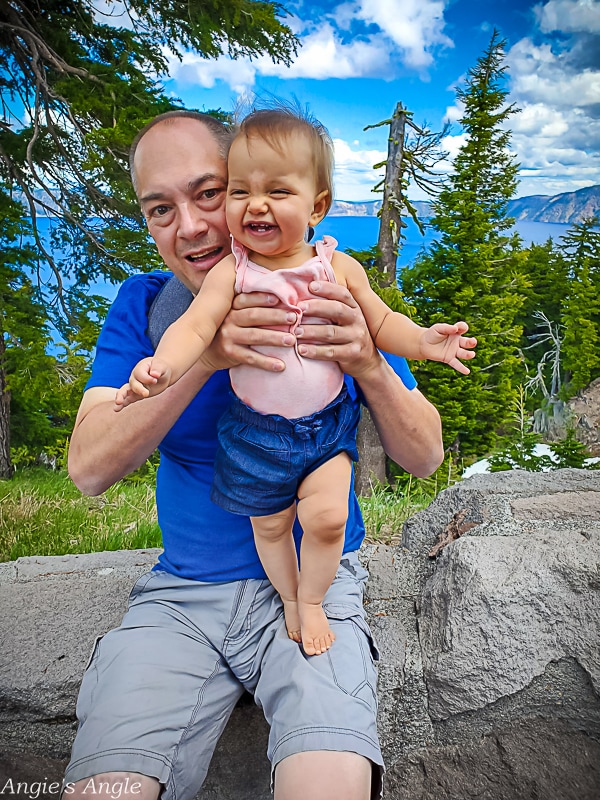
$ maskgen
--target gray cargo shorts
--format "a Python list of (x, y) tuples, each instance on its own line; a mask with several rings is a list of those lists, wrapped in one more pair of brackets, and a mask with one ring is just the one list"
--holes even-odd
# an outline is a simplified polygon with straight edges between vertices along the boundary
[(377, 704), (375, 663), (379, 657), (363, 613), (362, 594), (367, 575), (355, 553), (345, 554), (323, 604), (337, 640), (326, 654), (308, 657), (286, 634), (280, 598), (268, 581), (253, 579), (224, 583), (205, 583), (179, 578), (159, 569), (145, 574), (135, 583), (122, 624), (97, 641), (83, 679), (77, 705), (79, 726), (65, 780), (65, 785), (102, 773), (125, 771), (155, 777), (162, 784), (162, 800), (192, 800), (202, 786), (217, 742), (239, 697), (248, 690), (271, 726), (267, 753), (274, 771), (280, 760), (299, 752), (324, 750), (356, 752), (373, 762), (373, 798), (380, 798), (383, 766), (376, 725)]

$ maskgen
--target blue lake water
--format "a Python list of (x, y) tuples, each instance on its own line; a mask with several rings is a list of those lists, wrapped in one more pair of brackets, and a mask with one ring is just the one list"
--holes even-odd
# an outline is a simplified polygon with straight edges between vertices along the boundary
[[(314, 231), (318, 237), (328, 234), (338, 240), (340, 249), (366, 250), (377, 243), (379, 224), (379, 219), (375, 217), (328, 216)], [(565, 224), (529, 222), (518, 222), (515, 227), (526, 246), (532, 243), (541, 244), (551, 238), (556, 241), (567, 232), (570, 226)], [(422, 249), (428, 245), (435, 237), (434, 231), (426, 230), (425, 235), (421, 235), (416, 225), (410, 220), (405, 230), (406, 238), (403, 243), (398, 261), (399, 268), (412, 263)], [(93, 291), (113, 300), (119, 287), (109, 283), (99, 282), (93, 286)], [(40, 220), (43, 230), (47, 220)]]
[[(338, 240), (340, 249), (366, 250), (377, 242), (379, 225), (379, 219), (374, 217), (341, 217), (329, 216), (314, 230), (317, 235), (329, 234)], [(514, 227), (522, 239), (525, 247), (532, 243), (541, 244), (551, 238), (557, 242), (571, 226), (566, 224), (520, 221)], [(421, 235), (416, 225), (410, 220), (405, 231), (406, 239), (402, 244), (398, 265), (402, 266), (412, 263), (421, 249), (427, 246), (435, 237), (435, 231), (426, 230), (425, 235)]]

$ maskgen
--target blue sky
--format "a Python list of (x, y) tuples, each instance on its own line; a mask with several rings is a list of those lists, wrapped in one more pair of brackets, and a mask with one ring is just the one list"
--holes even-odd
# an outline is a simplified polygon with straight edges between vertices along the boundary
[[(170, 61), (169, 76), (162, 79), (166, 90), (191, 107), (202, 109), (220, 108), (230, 112), (242, 96), (268, 93), (285, 98), (295, 97), (327, 126), (336, 144), (336, 199), (359, 201), (378, 197), (370, 191), (382, 175), (371, 167), (386, 156), (386, 127), (363, 131), (365, 127), (390, 117), (398, 101), (414, 113), (414, 120), (438, 131), (447, 120), (453, 124), (444, 147), (450, 153), (443, 169), (450, 169), (451, 159), (464, 139), (454, 92), (489, 43), (494, 26), (506, 39), (509, 99), (522, 110), (510, 119), (513, 151), (522, 168), (517, 196), (565, 192), (600, 183), (600, 0), (357, 0), (342, 2), (284, 0), (283, 4), (290, 12), (287, 22), (301, 41), (298, 56), (290, 67), (274, 64), (267, 58), (233, 61), (227, 57), (207, 61), (190, 52)], [(414, 200), (421, 197), (418, 191), (408, 192)]]

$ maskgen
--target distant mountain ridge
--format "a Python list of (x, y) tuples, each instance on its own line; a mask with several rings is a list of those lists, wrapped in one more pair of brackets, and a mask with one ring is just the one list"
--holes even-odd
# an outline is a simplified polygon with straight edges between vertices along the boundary
[(508, 211), (509, 215), (515, 217), (517, 221), (524, 220), (530, 221), (568, 224), (579, 223), (584, 219), (594, 216), (600, 216), (600, 184), (573, 191), (552, 196), (537, 195), (515, 199), (509, 202)]
[[(569, 224), (577, 223), (586, 218), (596, 215), (600, 217), (600, 185), (595, 185), (572, 192), (562, 193), (554, 196), (536, 195), (523, 197), (511, 200), (508, 205), (508, 216), (514, 217), (518, 221), (526, 221)], [(376, 216), (381, 206), (381, 200), (357, 202), (336, 200), (332, 205), (329, 216)], [(431, 204), (426, 201), (412, 201), (420, 217), (426, 218), (431, 215)]]

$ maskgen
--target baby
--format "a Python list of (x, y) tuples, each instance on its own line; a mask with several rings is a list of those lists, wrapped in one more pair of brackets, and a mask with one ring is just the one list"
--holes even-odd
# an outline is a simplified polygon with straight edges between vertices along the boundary
[[(460, 360), (473, 358), (476, 339), (464, 336), (469, 327), (463, 322), (422, 328), (403, 315), (392, 311), (371, 289), (365, 270), (356, 260), (336, 250), (337, 241), (327, 236), (313, 245), (304, 240), (307, 227), (314, 227), (324, 218), (332, 203), (333, 145), (322, 124), (286, 108), (253, 111), (240, 125), (229, 150), (226, 218), (232, 237), (232, 253), (211, 269), (186, 313), (167, 329), (154, 355), (136, 364), (128, 383), (117, 392), (115, 410), (163, 391), (189, 370), (213, 340), (237, 293), (262, 291), (278, 296), (281, 306), (297, 314), (291, 333), (300, 325), (326, 321), (303, 316), (302, 302), (312, 297), (308, 287), (312, 281), (332, 281), (347, 287), (360, 307), (377, 348), (411, 359), (430, 359), (446, 363), (465, 375), (470, 371)], [(267, 576), (282, 598), (288, 636), (302, 645), (307, 656), (327, 651), (335, 638), (321, 603), (337, 571), (342, 554), (353, 460), (357, 460), (356, 439), (358, 412), (347, 392), (338, 363), (302, 358), (296, 348), (260, 348), (285, 362), (285, 371), (275, 373), (243, 365), (229, 370), (234, 397), (219, 423), (219, 441), (211, 499), (225, 509), (251, 518), (257, 550)], [(303, 531), (299, 564), (291, 528), (297, 515)]]

